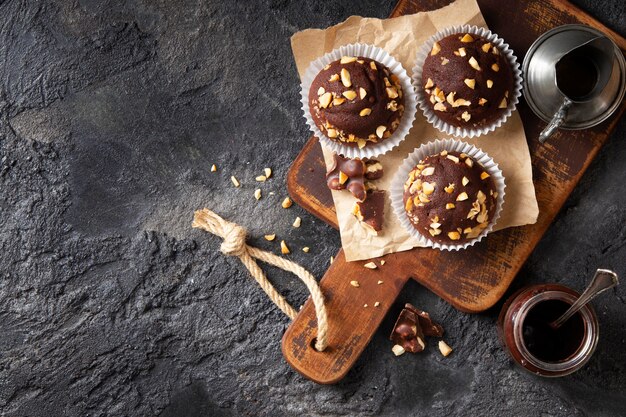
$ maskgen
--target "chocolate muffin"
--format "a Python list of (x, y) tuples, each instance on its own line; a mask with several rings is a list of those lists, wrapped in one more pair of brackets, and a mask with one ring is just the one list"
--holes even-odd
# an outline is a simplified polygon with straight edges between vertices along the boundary
[(368, 58), (343, 56), (340, 60), (330, 63), (316, 76), (311, 85), (309, 93), (310, 112), (316, 125), (331, 140), (352, 146), (357, 146), (361, 149), (371, 143), (376, 143), (389, 137), (398, 128), (404, 109), (404, 98), (402, 88), (398, 77), (390, 72), (388, 68), (378, 62)]
[(512, 69), (507, 59), (498, 48), (485, 39), (474, 34), (461, 33), (448, 36), (435, 43), (425, 61), (422, 73), (422, 85), (429, 104), (440, 119), (455, 127), (480, 128), (486, 126), (499, 119), (508, 107), (509, 95), (514, 91), (514, 78)]
[(483, 167), (466, 154), (443, 151), (440, 154), (429, 156), (419, 162), (411, 172), (404, 186), (404, 196), (405, 210), (412, 225), (418, 232), (436, 242), (447, 244), (457, 244), (476, 238), (488, 225), (492, 219), (496, 209), (497, 191), (493, 180)]

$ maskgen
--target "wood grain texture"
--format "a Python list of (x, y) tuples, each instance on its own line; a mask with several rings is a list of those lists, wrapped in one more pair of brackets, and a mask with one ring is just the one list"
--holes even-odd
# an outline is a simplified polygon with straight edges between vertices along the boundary
[[(500, 299), (566, 200), (626, 109), (626, 103), (609, 119), (595, 128), (579, 131), (559, 131), (543, 146), (536, 140), (545, 123), (535, 116), (522, 99), (518, 107), (529, 142), (536, 191), (540, 212), (537, 223), (521, 227), (510, 228), (491, 234), (478, 245), (461, 252), (443, 252), (426, 248), (419, 248), (382, 257), (388, 262), (381, 268), (372, 272), (362, 267), (364, 262), (346, 263), (342, 251), (321, 281), (322, 289), (328, 298), (330, 345), (330, 351), (317, 353), (309, 345), (315, 334), (315, 317), (312, 304), (308, 302), (284, 335), (283, 352), (288, 362), (302, 374), (319, 383), (335, 383), (345, 375), (369, 341), (390, 305), (408, 279), (413, 278), (461, 311), (473, 313), (486, 310)], [(490, 29), (506, 40), (521, 60), (532, 43), (540, 34), (556, 26), (572, 23), (584, 23), (608, 33), (622, 49), (626, 49), (626, 41), (574, 6), (559, 0), (543, 1), (539, 0), (508, 2), (505, 8), (500, 0), (477, 0)], [(294, 162), (288, 176), (288, 189), (294, 201), (336, 229), (337, 221), (331, 195), (324, 181), (325, 166), (318, 140), (312, 137)], [(391, 16), (439, 8), (451, 2), (431, 0), (400, 0)], [(386, 284), (370, 288), (369, 281), (366, 291), (355, 291), (349, 284), (350, 278), (359, 276), (366, 280), (382, 277)], [(377, 309), (363, 308), (376, 295), (382, 305)]]

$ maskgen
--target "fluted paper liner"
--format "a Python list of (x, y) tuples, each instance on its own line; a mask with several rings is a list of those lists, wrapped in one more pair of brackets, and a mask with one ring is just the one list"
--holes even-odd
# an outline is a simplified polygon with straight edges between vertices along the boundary
[[(392, 181), (390, 190), (391, 206), (396, 217), (407, 232), (423, 246), (444, 250), (457, 250), (464, 249), (479, 242), (492, 231), (500, 216), (504, 204), (505, 188), (505, 179), (497, 163), (488, 155), (480, 149), (468, 143), (452, 139), (438, 140), (424, 144), (417, 149), (407, 157), (397, 171)], [(495, 211), (492, 215), (489, 224), (476, 238), (454, 244), (444, 244), (434, 241), (428, 236), (422, 234), (414, 228), (407, 215), (403, 199), (405, 183), (411, 170), (422, 160), (428, 156), (439, 154), (443, 150), (451, 152), (465, 153), (482, 166), (493, 180), (498, 194), (496, 200)]]
[[(295, 60), (299, 73), (302, 78), (311, 62), (323, 55), (346, 44), (363, 43), (382, 47), (408, 70), (414, 66), (417, 50), (435, 33), (449, 26), (467, 24), (487, 27), (475, 0), (458, 0), (448, 6), (434, 11), (403, 16), (391, 19), (362, 18), (354, 16), (339, 24), (325, 29), (310, 29), (296, 33), (291, 40)], [(514, 111), (507, 122), (495, 131), (477, 138), (468, 138), (463, 140), (480, 148), (497, 162), (506, 179), (506, 202), (493, 231), (536, 222), (538, 210), (532, 178), (532, 170), (527, 141), (518, 112)], [(383, 230), (376, 236), (363, 226), (351, 213), (356, 199), (347, 191), (332, 191), (344, 254), (348, 261), (364, 260), (396, 252), (404, 251), (423, 245), (406, 231), (391, 209), (391, 200), (387, 198)], [(442, 139), (451, 137), (435, 129), (419, 112), (407, 138), (397, 147), (378, 158), (384, 168), (384, 177), (374, 182), (379, 189), (390, 191), (392, 179), (408, 155), (421, 145), (438, 138)], [(317, 169), (309, 175), (319, 177), (315, 181), (324, 182), (324, 169)], [(322, 147), (326, 165), (332, 164), (332, 153)], [(328, 241), (318, 245), (330, 245)]]
[[(415, 64), (413, 68), (412, 82), (416, 92), (418, 104), (428, 122), (440, 131), (449, 135), (465, 138), (471, 138), (488, 134), (503, 125), (515, 110), (522, 90), (522, 73), (516, 57), (513, 52), (503, 40), (486, 28), (473, 25), (462, 25), (449, 27), (436, 33), (427, 40), (417, 52)], [(425, 93), (422, 83), (422, 73), (425, 60), (430, 53), (434, 43), (450, 35), (468, 33), (482, 37), (492, 43), (508, 61), (513, 73), (514, 83), (513, 91), (509, 93), (507, 108), (499, 118), (490, 124), (479, 128), (474, 128), (454, 126), (440, 119), (429, 103), (429, 98)]]
[[(377, 157), (386, 153), (398, 145), (404, 140), (412, 126), (416, 116), (417, 104), (415, 92), (406, 71), (399, 62), (383, 49), (372, 45), (356, 43), (342, 46), (311, 62), (302, 79), (301, 86), (301, 99), (303, 114), (310, 129), (320, 141), (322, 145), (332, 152), (337, 153), (349, 158), (370, 158)], [(377, 143), (368, 142), (362, 149), (335, 141), (326, 136), (315, 123), (310, 112), (309, 95), (311, 85), (315, 78), (326, 65), (338, 60), (343, 56), (366, 57), (374, 60), (384, 65), (399, 78), (402, 87), (405, 109), (399, 125), (390, 137), (383, 139)]]

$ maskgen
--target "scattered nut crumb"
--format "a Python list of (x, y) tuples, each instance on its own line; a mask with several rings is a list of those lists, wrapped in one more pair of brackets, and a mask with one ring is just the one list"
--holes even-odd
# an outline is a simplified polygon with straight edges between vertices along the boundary
[(354, 287), (360, 287), (360, 285), (358, 281), (354, 280), (352, 280), (351, 282), (350, 280), (350, 285)]
[(267, 179), (267, 177), (263, 175), (259, 175), (261, 176), (258, 176), (254, 179), (258, 182), (265, 182)]
[(400, 345), (394, 345), (392, 348), (392, 352), (393, 352), (395, 356), (399, 356), (405, 353), (405, 349)]
[(276, 235), (275, 234), (272, 234), (268, 235), (264, 235), (264, 238), (269, 241), (273, 241), (275, 239)]
[(454, 350), (448, 345), (447, 345), (445, 341), (441, 340), (438, 342), (438, 346), (441, 353), (444, 357), (446, 357)]
[(380, 280), (376, 283), (379, 285), (383, 284), (383, 282), (384, 281)]
[(381, 260), (380, 263), (381, 267), (382, 266), (387, 262), (385, 260)]
[(372, 270), (377, 268), (377, 266), (374, 262), (370, 262), (368, 263), (367, 263), (363, 265), (365, 268), (372, 269)]
[(236, 187), (240, 187), (240, 183), (236, 177), (235, 176), (231, 176), (231, 180), (234, 186)]
[(256, 200), (260, 200), (262, 196), (261, 191), (261, 189), (256, 189), (254, 193), (254, 198), (255, 196)]
[(264, 168), (265, 177), (268, 179), (272, 176), (272, 169), (270, 168)]
[(281, 246), (281, 253), (284, 254), (289, 254), (290, 252), (290, 251), (287, 245), (283, 239), (280, 244)]
[(368, 304), (364, 304), (364, 308), (367, 308), (368, 306)]
[(374, 303), (374, 307), (379, 307), (380, 306), (380, 302), (377, 301)]
[(302, 250), (303, 252), (308, 253), (309, 253), (310, 249), (309, 247), (303, 247)]
[(286, 197), (282, 202), (282, 207), (286, 209), (292, 206), (292, 200), (288, 197)]
[(299, 228), (301, 224), (301, 219), (300, 217), (296, 217), (296, 218), (293, 223), (292, 226), (296, 228)]
[(214, 163), (211, 167), (211, 172), (216, 172), (217, 170), (217, 168), (215, 164)]
[(330, 260), (331, 265), (334, 261), (334, 256), (331, 256), (330, 259)]

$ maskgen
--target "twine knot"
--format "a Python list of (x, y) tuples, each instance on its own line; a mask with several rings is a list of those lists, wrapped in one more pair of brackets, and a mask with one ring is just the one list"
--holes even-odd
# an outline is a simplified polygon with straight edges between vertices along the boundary
[(203, 229), (215, 235), (222, 237), (221, 252), (230, 256), (237, 256), (250, 272), (253, 277), (269, 297), (286, 315), (292, 319), (296, 318), (297, 312), (274, 288), (256, 262), (254, 258), (293, 273), (301, 279), (311, 294), (311, 299), (315, 308), (318, 328), (315, 347), (319, 351), (323, 351), (327, 346), (328, 319), (323, 295), (314, 277), (300, 265), (271, 253), (245, 245), (246, 231), (243, 227), (225, 220), (215, 213), (205, 208), (194, 213), (193, 227)]
[(246, 230), (242, 227), (236, 224), (228, 222), (223, 231), (223, 241), (220, 248), (221, 252), (229, 256), (242, 256), (247, 250), (246, 241)]

